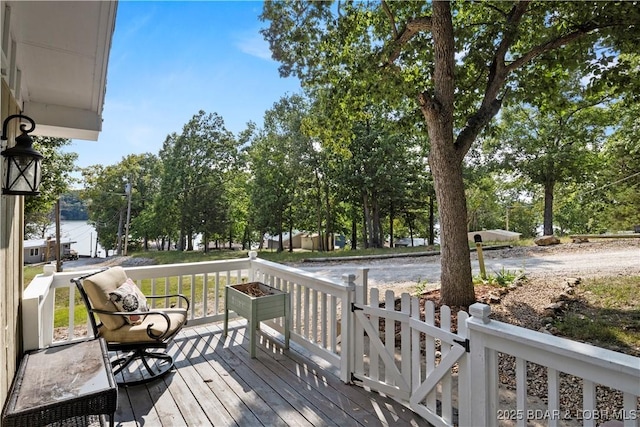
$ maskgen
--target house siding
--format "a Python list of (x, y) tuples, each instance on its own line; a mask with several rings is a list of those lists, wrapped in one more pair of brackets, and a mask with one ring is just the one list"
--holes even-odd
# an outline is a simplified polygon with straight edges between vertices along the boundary
[[(21, 244), (23, 240), (23, 214), (24, 204), (23, 197), (1, 195), (0, 200), (0, 347), (0, 403), (5, 401), (21, 355), (21, 338), (20, 304), (22, 291), (23, 273), (22, 269), (23, 255)], [(2, 121), (10, 114), (16, 114), (20, 112), (9, 88), (3, 78), (0, 92)], [(18, 120), (10, 122), (9, 136), (9, 143), (18, 129)], [(2, 161), (0, 163), (0, 177), (4, 174)], [(7, 142), (3, 142), (3, 149)]]

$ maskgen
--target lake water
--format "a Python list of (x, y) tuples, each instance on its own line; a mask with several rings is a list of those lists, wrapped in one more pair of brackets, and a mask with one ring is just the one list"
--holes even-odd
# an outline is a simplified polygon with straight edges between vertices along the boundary
[[(95, 228), (85, 221), (61, 221), (61, 238), (64, 239), (68, 238), (76, 242), (71, 245), (71, 248), (77, 251), (80, 256), (89, 256), (93, 257), (96, 253), (96, 242), (97, 234)], [(97, 257), (105, 257), (105, 252), (101, 245), (98, 242), (97, 249)], [(55, 224), (49, 229), (48, 234), (55, 235)]]

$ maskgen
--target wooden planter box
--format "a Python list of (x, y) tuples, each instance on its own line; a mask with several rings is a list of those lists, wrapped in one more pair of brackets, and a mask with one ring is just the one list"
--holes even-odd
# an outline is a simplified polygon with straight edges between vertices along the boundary
[(226, 338), (228, 327), (228, 317), (229, 311), (233, 311), (240, 316), (247, 320), (249, 336), (250, 356), (255, 358), (255, 335), (259, 328), (260, 321), (281, 317), (285, 317), (284, 324), (285, 348), (289, 348), (289, 339), (290, 335), (289, 326), (289, 294), (283, 291), (264, 284), (259, 282), (252, 282), (233, 285), (227, 285), (225, 289), (225, 302), (224, 335)]

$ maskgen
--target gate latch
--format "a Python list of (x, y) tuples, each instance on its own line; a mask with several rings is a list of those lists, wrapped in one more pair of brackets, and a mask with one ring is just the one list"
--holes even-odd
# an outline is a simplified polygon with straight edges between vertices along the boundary
[(465, 350), (465, 352), (469, 353), (470, 351), (470, 342), (468, 338), (467, 337), (464, 341), (462, 340), (452, 340), (456, 343), (462, 346)]

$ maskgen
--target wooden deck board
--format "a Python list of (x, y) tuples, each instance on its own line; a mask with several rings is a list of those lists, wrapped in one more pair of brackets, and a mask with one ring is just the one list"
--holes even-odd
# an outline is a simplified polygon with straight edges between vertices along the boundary
[(268, 334), (261, 334), (256, 345), (256, 358), (250, 359), (245, 320), (236, 320), (229, 323), (229, 336), (222, 338), (222, 324), (212, 324), (185, 328), (176, 338), (167, 351), (174, 356), (176, 364), (174, 371), (162, 379), (143, 385), (119, 388), (118, 408), (115, 419), (118, 426), (316, 426), (429, 426), (425, 420), (391, 399), (356, 386), (343, 383), (336, 374), (336, 370), (321, 361), (314, 361), (313, 357), (294, 344), (290, 350), (282, 350), (281, 342)]
[[(285, 377), (287, 372), (284, 369), (277, 372), (269, 368), (269, 362), (274, 363), (272, 358), (268, 357), (257, 359), (251, 359), (248, 364), (255, 375), (259, 375), (287, 402), (292, 406), (294, 410), (303, 416), (305, 421), (299, 420), (300, 423), (308, 422), (312, 425), (320, 425), (335, 426), (339, 425), (332, 418), (332, 411), (319, 411), (319, 406), (312, 401), (310, 390), (299, 387), (292, 381)], [(248, 355), (248, 347), (244, 347), (242, 341), (244, 337), (234, 334), (236, 338), (235, 345), (230, 345), (229, 349), (240, 359), (245, 359)], [(220, 331), (208, 329), (212, 333), (216, 334)], [(262, 349), (256, 348), (256, 354)]]

